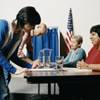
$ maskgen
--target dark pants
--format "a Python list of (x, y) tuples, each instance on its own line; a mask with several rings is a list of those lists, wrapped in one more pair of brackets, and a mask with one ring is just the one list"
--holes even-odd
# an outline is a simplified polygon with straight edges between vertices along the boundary
[[(1, 74), (0, 72), (0, 100), (9, 100), (9, 92), (8, 85), (6, 85), (6, 84), (3, 71), (2, 72)], [(0, 71), (1, 71), (1, 70), (0, 69)]]

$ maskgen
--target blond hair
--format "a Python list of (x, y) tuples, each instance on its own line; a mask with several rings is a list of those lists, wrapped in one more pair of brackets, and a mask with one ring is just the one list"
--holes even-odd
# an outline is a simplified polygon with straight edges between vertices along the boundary
[(77, 44), (82, 44), (83, 40), (82, 36), (80, 35), (73, 35), (72, 38), (73, 38), (79, 43)]

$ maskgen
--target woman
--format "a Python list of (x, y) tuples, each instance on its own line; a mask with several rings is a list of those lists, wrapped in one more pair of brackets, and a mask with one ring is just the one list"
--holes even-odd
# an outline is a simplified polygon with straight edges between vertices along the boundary
[[(86, 59), (84, 63), (84, 61), (80, 61), (77, 63), (77, 67), (80, 68), (84, 68), (91, 69), (95, 71), (100, 71), (100, 25), (97, 25), (93, 26), (90, 30), (90, 38), (92, 42), (93, 46), (90, 50)], [(90, 84), (85, 84), (85, 88), (83, 85), (83, 90), (81, 91), (83, 96), (83, 100), (99, 100), (100, 98), (100, 96), (98, 95), (100, 95), (98, 91), (100, 90), (100, 86), (99, 81), (96, 85), (94, 84), (88, 83)]]
[(83, 60), (78, 62), (77, 65), (78, 68), (88, 68), (93, 70), (100, 71), (100, 25), (97, 25), (93, 26), (90, 30), (90, 38), (92, 42), (93, 46), (90, 50), (86, 59), (85, 62)]
[(39, 24), (41, 20), (39, 13), (38, 13), (34, 7), (28, 6), (29, 7), (25, 7), (20, 10), (17, 15), (15, 20), (13, 21), (12, 26), (12, 33), (11, 31), (8, 35), (9, 28), (8, 23), (6, 20), (0, 20), (0, 75), (1, 73), (0, 78), (0, 100), (9, 100), (9, 94), (8, 85), (9, 77), (8, 77), (10, 73), (16, 74), (21, 73), (25, 71), (26, 71), (26, 69), (20, 68), (16, 69), (13, 65), (11, 65), (9, 61), (11, 60), (12, 56), (20, 44), (24, 33), (27, 32), (29, 35), (27, 36), (31, 36), (30, 35), (30, 31), (34, 29), (35, 25)]

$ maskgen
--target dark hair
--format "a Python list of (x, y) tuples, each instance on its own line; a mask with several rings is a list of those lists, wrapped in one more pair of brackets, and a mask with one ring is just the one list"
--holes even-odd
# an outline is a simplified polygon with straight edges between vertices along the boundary
[(41, 18), (39, 14), (34, 7), (30, 6), (26, 7), (25, 7), (21, 9), (18, 13), (16, 17), (17, 23), (17, 27), (19, 28), (23, 28), (26, 23), (31, 24), (29, 25), (35, 26), (35, 25), (40, 23), (41, 22)]
[(97, 33), (100, 38), (100, 25), (94, 25), (96, 26), (92, 26), (90, 30), (90, 33), (95, 32)]

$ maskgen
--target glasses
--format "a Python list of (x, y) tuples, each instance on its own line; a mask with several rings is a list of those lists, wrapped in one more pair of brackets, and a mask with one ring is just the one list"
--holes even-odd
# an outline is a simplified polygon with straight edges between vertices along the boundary
[(64, 56), (56, 56), (56, 69), (62, 69), (63, 68)]
[(53, 50), (49, 49), (45, 48), (47, 49), (44, 49), (40, 50), (39, 57), (38, 57), (40, 61), (44, 67), (50, 67), (51, 63), (51, 51)]

